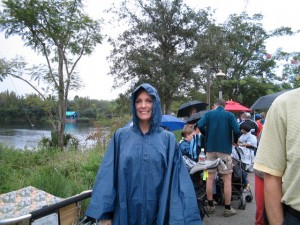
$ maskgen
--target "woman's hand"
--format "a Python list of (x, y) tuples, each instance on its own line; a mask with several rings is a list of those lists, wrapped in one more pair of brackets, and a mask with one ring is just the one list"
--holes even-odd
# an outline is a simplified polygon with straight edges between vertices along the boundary
[(99, 223), (99, 225), (112, 225), (112, 220), (100, 220)]

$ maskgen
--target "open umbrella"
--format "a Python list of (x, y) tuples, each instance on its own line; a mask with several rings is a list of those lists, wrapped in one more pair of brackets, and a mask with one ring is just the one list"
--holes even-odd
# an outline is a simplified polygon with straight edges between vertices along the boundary
[(186, 121), (187, 124), (194, 124), (198, 122), (202, 117), (202, 116), (208, 112), (209, 111), (211, 110), (205, 110), (203, 111), (202, 111), (192, 114)]
[[(174, 116), (170, 115), (162, 115), (162, 117), (161, 126), (166, 127), (169, 131), (173, 131), (183, 129), (183, 128), (186, 123), (186, 122)], [(129, 127), (133, 125), (133, 123), (134, 122), (130, 121), (123, 127)]]
[(242, 111), (248, 112), (252, 111), (252, 110), (244, 106), (237, 102), (230, 100), (231, 101), (226, 101), (225, 108), (226, 111), (237, 112), (244, 112)]
[(286, 91), (290, 91), (290, 88), (289, 90), (285, 90), (275, 93), (263, 96), (262, 96), (256, 100), (250, 108), (253, 110), (264, 109), (268, 109), (276, 98), (280, 95), (286, 92)]
[(173, 131), (183, 129), (183, 128), (186, 123), (186, 122), (174, 116), (170, 115), (163, 115), (162, 118), (162, 124), (160, 124), (164, 127), (166, 127), (171, 131)]
[(180, 106), (177, 113), (177, 117), (188, 117), (191, 109), (194, 108), (196, 109), (196, 112), (198, 112), (205, 109), (208, 104), (206, 103), (201, 102), (196, 100), (192, 100), (185, 103)]

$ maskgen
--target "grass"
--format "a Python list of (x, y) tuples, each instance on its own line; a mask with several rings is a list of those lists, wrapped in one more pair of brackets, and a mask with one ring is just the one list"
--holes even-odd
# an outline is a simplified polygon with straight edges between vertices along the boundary
[(56, 196), (64, 198), (72, 196), (86, 190), (91, 189), (98, 169), (103, 156), (103, 149), (99, 146), (87, 151), (82, 152), (78, 151), (61, 151), (52, 148), (48, 149), (41, 149), (36, 151), (16, 150), (5, 147), (0, 144), (0, 193), (5, 193), (29, 186), (33, 186)]
[[(69, 150), (61, 151), (54, 148), (41, 148), (35, 151), (16, 149), (4, 146), (0, 142), (0, 194), (5, 193), (29, 186), (33, 186), (37, 188), (45, 191), (58, 197), (65, 198), (75, 195), (83, 191), (91, 189), (99, 167), (106, 150), (107, 143), (103, 143), (99, 142), (97, 146), (89, 150), (81, 151), (70, 148)], [(178, 140), (180, 140), (180, 132), (174, 132)]]
[[(16, 150), (11, 148), (5, 147), (0, 143), (0, 194), (17, 190), (28, 186), (32, 186), (58, 197), (65, 198), (71, 197), (84, 191), (92, 189), (93, 184), (100, 164), (102, 160), (105, 149), (100, 145), (92, 149), (84, 151), (78, 151), (70, 150), (62, 151), (53, 148), (47, 149), (42, 149), (34, 151), (26, 150)], [(90, 199), (87, 199), (80, 202), (81, 207), (80, 216), (82, 217), (84, 212), (88, 205)]]

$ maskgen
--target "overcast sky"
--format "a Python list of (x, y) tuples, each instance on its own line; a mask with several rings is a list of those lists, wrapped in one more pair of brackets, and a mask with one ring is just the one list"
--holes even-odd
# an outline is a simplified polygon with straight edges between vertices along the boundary
[[(215, 17), (218, 22), (224, 22), (227, 18), (229, 14), (235, 13), (239, 14), (245, 10), (251, 15), (255, 13), (260, 13), (264, 15), (263, 26), (268, 31), (283, 26), (293, 27), (293, 31), (300, 30), (300, 14), (295, 0), (214, 0), (185, 0), (187, 4), (194, 8), (199, 8), (210, 7), (216, 10)], [(109, 44), (105, 43), (97, 46), (94, 52), (91, 56), (85, 56), (79, 61), (78, 69), (85, 87), (75, 93), (70, 91), (70, 99), (76, 95), (83, 97), (89, 97), (90, 99), (109, 100), (117, 98), (119, 93), (124, 92), (125, 88), (112, 90), (113, 78), (107, 75), (109, 70), (106, 58), (111, 50)], [(23, 47), (24, 42), (20, 38), (16, 37), (4, 38), (3, 31), (0, 35), (0, 57), (8, 58), (12, 58), (18, 55), (24, 56), (27, 62), (34, 64), (44, 63), (44, 57), (35, 54), (29, 47)], [(271, 55), (278, 48), (283, 48), (286, 52), (300, 51), (300, 34), (294, 37), (276, 38), (270, 39), (267, 43), (267, 50)], [(86, 12), (95, 19), (101, 18), (103, 14), (102, 11), (108, 8), (112, 2), (119, 2), (119, 0), (86, 0), (85, 3), (87, 6)], [(27, 93), (34, 93), (33, 89), (23, 82), (8, 77), (4, 82), (0, 82), (0, 92), (7, 90), (15, 92), (20, 95)], [(109, 35), (112, 33), (117, 34), (118, 30), (113, 29), (109, 26), (104, 26), (103, 32)]]

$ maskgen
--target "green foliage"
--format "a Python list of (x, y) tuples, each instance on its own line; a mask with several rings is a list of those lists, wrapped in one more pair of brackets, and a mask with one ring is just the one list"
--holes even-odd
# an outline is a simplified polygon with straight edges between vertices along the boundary
[(108, 108), (106, 118), (121, 117), (124, 115), (131, 114), (131, 101), (129, 97), (125, 95), (122, 94), (121, 93), (117, 99), (112, 101)]
[(93, 110), (95, 109), (89, 108), (85, 109), (80, 115), (81, 117), (94, 118), (95, 120), (96, 116), (96, 112)]
[[(51, 134), (51, 138), (43, 137), (42, 138), (39, 142), (39, 146), (43, 148), (57, 147), (58, 146), (57, 137), (57, 133), (54, 131), (52, 131)], [(64, 146), (68, 146), (69, 151), (70, 149), (74, 150), (78, 150), (78, 149), (80, 142), (78, 139), (79, 138), (74, 137), (73, 135), (69, 133), (65, 133), (64, 136)]]
[(175, 136), (178, 143), (179, 143), (182, 138), (181, 132), (183, 132), (181, 130), (177, 130), (173, 132)]
[[(38, 96), (34, 94), (23, 96), (17, 96), (15, 92), (10, 92), (6, 91), (1, 93), (0, 94), (0, 120), (2, 123), (17, 122), (15, 121), (36, 124), (48, 124), (48, 114), (47, 112), (51, 111), (53, 115), (58, 113), (52, 109), (57, 108), (57, 100), (50, 95), (47, 99), (43, 99)], [(107, 119), (116, 116), (121, 116), (127, 113), (130, 109), (130, 104), (128, 99), (124, 98), (117, 100), (111, 101), (90, 99), (87, 97), (78, 97), (77, 99), (68, 102), (68, 109), (72, 111), (77, 111), (80, 115), (78, 122), (90, 123), (96, 119), (107, 121)], [(106, 122), (106, 126), (110, 124)]]
[(16, 150), (4, 147), (0, 143), (0, 176), (1, 180), (0, 187), (0, 193), (3, 193), (16, 190), (28, 186), (33, 186), (60, 197), (64, 198), (72, 196), (86, 190), (91, 189), (100, 163), (103, 156), (99, 153), (100, 146), (85, 152), (66, 151), (62, 152), (52, 148), (47, 150), (43, 149), (36, 151), (28, 151)]
[[(287, 27), (282, 27), (269, 32), (264, 29), (261, 22), (264, 16), (257, 14), (250, 16), (244, 12), (239, 15), (235, 14), (229, 16), (224, 24), (216, 24), (213, 19), (214, 13), (209, 10), (196, 11), (189, 8), (180, 0), (172, 0), (162, 1), (154, 0), (149, 1), (137, 0), (133, 1), (124, 1), (121, 9), (116, 11), (123, 23), (127, 23), (129, 28), (122, 33), (117, 39), (111, 41), (113, 48), (110, 59), (112, 63), (110, 73), (114, 78), (114, 86), (129, 85), (128, 94), (137, 85), (143, 82), (149, 82), (157, 88), (162, 100), (164, 114), (174, 111), (173, 101), (182, 102), (193, 99), (205, 101), (202, 93), (211, 94), (211, 99), (217, 98), (219, 91), (223, 91), (224, 99), (229, 100), (243, 101), (249, 105), (256, 99), (267, 92), (276, 89), (274, 74), (278, 67), (277, 63), (280, 58), (276, 55), (283, 55), (279, 49), (274, 58), (269, 56), (265, 44), (268, 38), (295, 34)], [(284, 78), (290, 77), (293, 73), (298, 80), (299, 68), (298, 63), (294, 65), (287, 65), (282, 72)], [(221, 68), (227, 75), (225, 80), (220, 81), (213, 75)], [(300, 58), (298, 54), (288, 53), (290, 59), (296, 60)], [(210, 77), (211, 85), (208, 93), (208, 77)], [(292, 86), (297, 86), (297, 81), (291, 82)], [(280, 88), (284, 88), (287, 84), (281, 84)], [(135, 11), (130, 10), (135, 7)]]
[[(117, 11), (119, 18), (130, 24), (130, 28), (122, 33), (117, 40), (111, 40), (114, 48), (111, 54), (110, 59), (112, 63), (110, 75), (114, 76), (115, 86), (119, 86), (125, 83), (130, 83), (130, 90), (144, 82), (149, 82), (157, 88), (162, 102), (164, 112), (169, 114), (172, 102), (179, 92), (185, 93), (193, 87), (196, 79), (193, 69), (195, 66), (192, 56), (192, 48), (196, 43), (195, 39), (197, 32), (204, 29), (209, 22), (208, 15), (205, 11), (195, 12), (185, 5), (182, 0), (168, 1), (158, 1), (160, 0), (146, 1), (137, 0), (132, 2), (124, 1), (123, 8)], [(135, 11), (132, 12), (130, 3), (135, 4)]]
[[(63, 118), (65, 115), (69, 90), (76, 90), (81, 86), (80, 78), (76, 72), (76, 67), (82, 56), (91, 54), (98, 43), (101, 43), (102, 39), (100, 32), (100, 21), (95, 21), (84, 13), (82, 1), (70, 0), (63, 1), (59, 0), (48, 1), (30, 0), (7, 0), (3, 2), (3, 9), (0, 13), (0, 30), (5, 32), (6, 37), (16, 35), (20, 36), (27, 46), (31, 47), (36, 52), (42, 54), (45, 58), (47, 65), (36, 69), (32, 69), (30, 73), (32, 79), (44, 81), (48, 85), (47, 89), (56, 93), (58, 98), (58, 109), (57, 118), (53, 118), (50, 110), (49, 114), (54, 130), (58, 131), (58, 145), (63, 149), (63, 132), (64, 122)], [(37, 88), (33, 86), (20, 75), (14, 73), (9, 75), (16, 77), (28, 83), (41, 95), (43, 95)], [(8, 74), (1, 74), (2, 78)], [(2, 62), (0, 70), (2, 71)]]
[(76, 111), (80, 113), (80, 117), (95, 118), (105, 118), (110, 117), (112, 113), (110, 109), (113, 103), (112, 101), (102, 100), (91, 99), (88, 97), (83, 97), (75, 96), (77, 97), (73, 99), (75, 100), (68, 101), (68, 110)]

